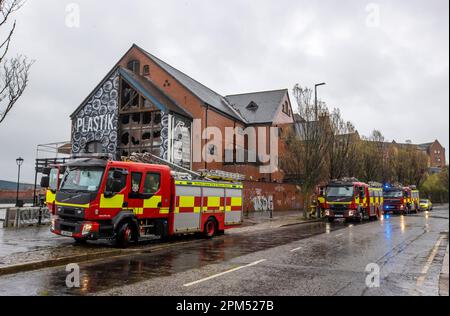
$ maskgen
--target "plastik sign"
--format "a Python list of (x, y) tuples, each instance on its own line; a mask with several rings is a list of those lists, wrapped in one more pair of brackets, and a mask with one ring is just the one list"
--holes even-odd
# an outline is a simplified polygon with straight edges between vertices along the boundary
[(77, 118), (76, 123), (76, 131), (84, 133), (89, 132), (95, 132), (103, 130), (114, 130), (115, 128), (114, 122), (115, 114), (111, 113), (112, 114), (107, 114), (91, 117)]

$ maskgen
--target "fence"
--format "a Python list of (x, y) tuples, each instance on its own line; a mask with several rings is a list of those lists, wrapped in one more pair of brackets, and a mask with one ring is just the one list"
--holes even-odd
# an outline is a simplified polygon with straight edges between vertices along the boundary
[(12, 207), (6, 209), (5, 216), (3, 220), (3, 227), (8, 228), (12, 227), (17, 228), (35, 225), (38, 224), (45, 224), (50, 223), (51, 219), (51, 215), (47, 207), (26, 207), (22, 208)]

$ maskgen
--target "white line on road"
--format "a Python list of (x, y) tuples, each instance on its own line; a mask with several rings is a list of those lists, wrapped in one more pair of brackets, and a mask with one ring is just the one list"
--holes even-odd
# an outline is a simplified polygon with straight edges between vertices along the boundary
[(444, 238), (444, 236), (441, 236), (436, 243), (428, 259), (421, 272), (422, 275), (417, 279), (417, 285), (420, 286), (424, 283), (426, 276), (436, 256), (439, 249), (439, 247), (441, 243)]
[(302, 247), (300, 247), (290, 250), (290, 252), (295, 252), (302, 249)]
[(263, 260), (256, 261), (252, 263), (242, 266), (238, 267), (219, 273), (206, 278), (195, 281), (190, 283), (184, 284), (185, 287), (187, 287), (213, 279), (224, 275), (230, 273), (240, 270), (244, 268), (248, 268), (249, 267), (254, 266), (267, 260), (265, 259), (261, 259)]
[(341, 234), (337, 234), (336, 237), (340, 237), (344, 235), (343, 233), (339, 233)]

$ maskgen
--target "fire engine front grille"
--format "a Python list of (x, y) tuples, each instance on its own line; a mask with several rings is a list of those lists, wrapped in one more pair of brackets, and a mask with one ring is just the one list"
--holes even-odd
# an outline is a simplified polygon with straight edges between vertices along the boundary
[(348, 205), (330, 205), (330, 209), (334, 211), (345, 211), (349, 209)]
[(62, 218), (72, 218), (83, 219), (85, 214), (84, 209), (79, 208), (67, 207), (58, 207), (57, 210), (57, 215)]

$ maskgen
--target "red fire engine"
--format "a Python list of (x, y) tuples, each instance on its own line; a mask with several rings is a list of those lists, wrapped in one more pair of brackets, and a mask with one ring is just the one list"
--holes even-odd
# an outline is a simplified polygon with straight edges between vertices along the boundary
[(325, 195), (325, 206), (326, 208), (325, 215), (329, 222), (333, 222), (335, 219), (342, 218), (347, 222), (352, 220), (363, 221), (364, 219), (373, 220), (378, 219), (382, 215), (383, 205), (383, 196), (382, 185), (374, 182), (369, 183), (371, 184), (364, 183), (352, 178), (352, 179), (333, 180), (327, 185)]
[(177, 173), (166, 165), (133, 162), (116, 161), (93, 158), (83, 158), (74, 160), (64, 165), (65, 172), (55, 198), (56, 215), (52, 221), (51, 231), (56, 234), (73, 238), (79, 242), (101, 239), (114, 239), (119, 246), (125, 247), (131, 242), (159, 236), (163, 239), (178, 234), (201, 233), (207, 237), (213, 236), (242, 223), (242, 183), (218, 182), (207, 179), (194, 180), (187, 177), (177, 177)]
[(406, 215), (412, 212), (418, 213), (420, 209), (420, 194), (415, 186), (404, 186), (399, 184), (394, 186), (386, 185), (384, 188), (384, 213), (387, 214), (391, 213), (398, 214)]

